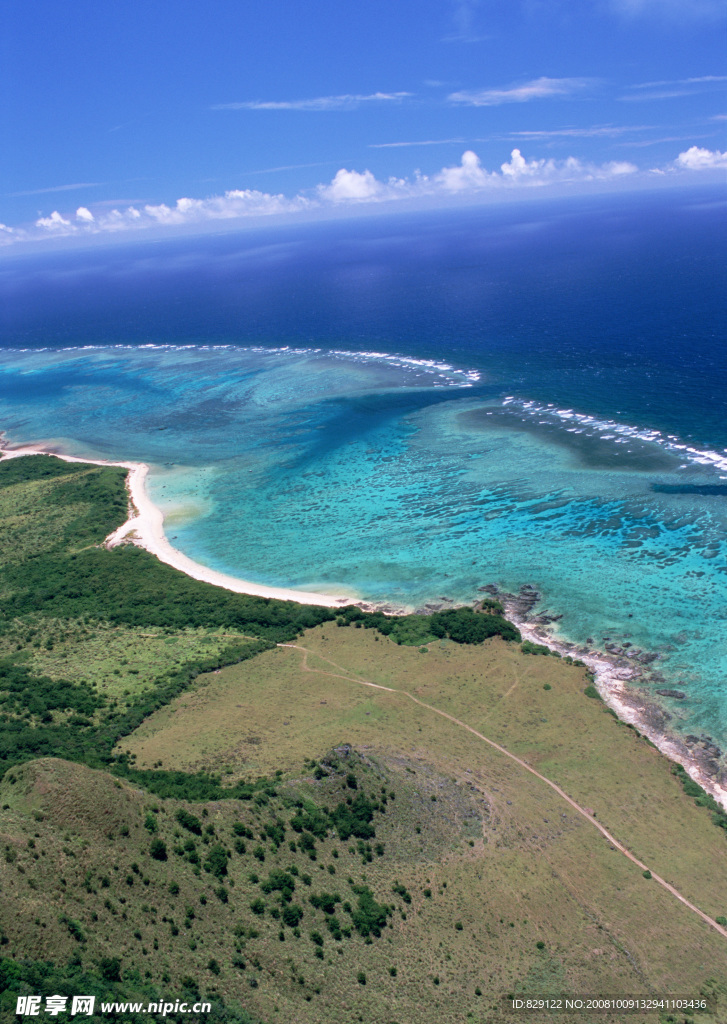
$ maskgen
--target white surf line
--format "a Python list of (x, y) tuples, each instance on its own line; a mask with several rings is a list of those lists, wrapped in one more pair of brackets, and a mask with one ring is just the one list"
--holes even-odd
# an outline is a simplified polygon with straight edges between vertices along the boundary
[(129, 470), (127, 481), (131, 507), (129, 519), (106, 538), (104, 544), (109, 550), (127, 540), (143, 548), (163, 562), (193, 578), (236, 593), (333, 608), (356, 603), (358, 599), (352, 595), (327, 595), (314, 592), (266, 586), (237, 578), (214, 570), (196, 562), (173, 547), (164, 533), (162, 511), (148, 497), (145, 486), (150, 467), (144, 463), (92, 459), (59, 454), (33, 445), (12, 450), (0, 449), (0, 461), (31, 455), (43, 455), (74, 463), (120, 467)]
[[(389, 687), (366, 680), (348, 675), (335, 677), (373, 688), (405, 696), (421, 707), (433, 712), (466, 730), (510, 759), (550, 787), (575, 810), (600, 831), (613, 847), (644, 871), (648, 870), (654, 880), (720, 934), (727, 939), (727, 930), (679, 893), (676, 888), (650, 869), (613, 836), (610, 832), (554, 782), (540, 773), (525, 761), (465, 723), (450, 714), (420, 700), (407, 691)], [(327, 663), (346, 672), (343, 668), (313, 651), (295, 644), (280, 644), (276, 646), (291, 648), (312, 654)], [(321, 671), (308, 668), (306, 659), (306, 670), (312, 672)]]

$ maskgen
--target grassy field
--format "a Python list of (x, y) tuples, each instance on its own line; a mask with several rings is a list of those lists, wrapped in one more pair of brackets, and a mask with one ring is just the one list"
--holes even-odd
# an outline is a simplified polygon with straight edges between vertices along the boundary
[(89, 684), (108, 697), (122, 698), (132, 696), (149, 689), (161, 675), (199, 658), (220, 654), (231, 642), (245, 639), (242, 634), (191, 628), (180, 631), (139, 627), (115, 626), (102, 622), (29, 616), (23, 620), (11, 623), (6, 634), (6, 649), (29, 652), (28, 663), (37, 675), (45, 675), (52, 679), (71, 679)]

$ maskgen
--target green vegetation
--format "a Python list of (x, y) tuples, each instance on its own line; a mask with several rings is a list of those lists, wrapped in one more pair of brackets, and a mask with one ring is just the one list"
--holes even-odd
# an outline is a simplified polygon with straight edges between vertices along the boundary
[(494, 636), (499, 636), (508, 641), (521, 641), (520, 633), (514, 625), (502, 616), (502, 606), (495, 602), (484, 602), (486, 607), (481, 613), (467, 607), (435, 612), (430, 615), (414, 614), (390, 618), (380, 612), (365, 613), (355, 609), (345, 609), (337, 614), (338, 625), (352, 625), (376, 630), (399, 644), (418, 647), (437, 639), (450, 639), (459, 644), (479, 644)]
[(522, 641), (521, 648), (522, 652), (526, 654), (561, 657), (559, 652), (544, 645), (537, 644), (528, 640)]
[(38, 676), (46, 676), (56, 680), (71, 679), (98, 689), (100, 694), (125, 703), (128, 697), (137, 696), (155, 685), (155, 681), (165, 673), (183, 668), (186, 664), (220, 655), (231, 642), (241, 640), (236, 634), (202, 628), (177, 631), (165, 628), (132, 627), (82, 619), (58, 619), (37, 614), (14, 620), (3, 634), (5, 651), (19, 653), (28, 669)]
[[(80, 993), (95, 997), (97, 1013), (102, 1002), (142, 1004), (145, 1008), (149, 1003), (162, 1004), (169, 999), (169, 991), (165, 984), (155, 985), (144, 979), (138, 970), (128, 969), (121, 975), (121, 964), (118, 958), (102, 958), (98, 965), (84, 965), (79, 956), (64, 964), (28, 959), (16, 960), (0, 957), (0, 1010), (7, 1021), (14, 1015), (18, 996), (28, 994), (44, 997), (52, 995), (67, 996), (69, 1008), (73, 996)], [(218, 995), (210, 996), (211, 1010), (204, 1018), (212, 1024), (258, 1024), (257, 1020), (240, 1006), (226, 1002)], [(165, 1014), (129, 1012), (103, 1014), (103, 1020), (135, 1024), (152, 1021), (157, 1023), (186, 1024), (190, 1016), (172, 1011)], [(187, 977), (178, 998), (194, 1003), (202, 999), (197, 982)], [(94, 1020), (102, 1018), (94, 1015)]]
[[(552, 778), (584, 806), (596, 808), (598, 818), (652, 868), (712, 916), (723, 913), (727, 873), (720, 833), (710, 825), (708, 810), (687, 799), (670, 774), (670, 764), (632, 730), (612, 718), (601, 700), (584, 700), (585, 668), (557, 659), (524, 655), (517, 646), (494, 638), (479, 648), (435, 643), (424, 660), (415, 648), (377, 641), (373, 630), (322, 627), (308, 632), (300, 642), (307, 652), (279, 648), (200, 680), (199, 689), (151, 719), (127, 741), (141, 763), (192, 764), (204, 749), (210, 760), (242, 770), (294, 773), (304, 757), (313, 782), (325, 787), (336, 762), (342, 793), (326, 806), (326, 816), (363, 790), (369, 802), (377, 802), (374, 840), (349, 838), (337, 860), (328, 845), (337, 835), (329, 825), (325, 841), (311, 835), (299, 849), (295, 825), (321, 832), (326, 818), (304, 803), (290, 819), (278, 854), (283, 871), (291, 840), (298, 856), (317, 855), (306, 867), (315, 887), (306, 890), (297, 875), (291, 901), (306, 913), (300, 924), (314, 964), (364, 942), (356, 964), (368, 974), (367, 999), (383, 992), (392, 957), (407, 985), (415, 971), (420, 994), (438, 975), (445, 1002), (428, 1007), (432, 1020), (459, 1005), (462, 1014), (494, 1014), (488, 997), (510, 985), (520, 992), (577, 990), (576, 976), (592, 991), (613, 991), (615, 966), (637, 944), (639, 970), (649, 964), (648, 977), (668, 978), (709, 937), (702, 931), (698, 940), (653, 881), (649, 883), (562, 802), (451, 725), (397, 693), (371, 690), (354, 681), (363, 679), (405, 691), (480, 730)], [(311, 760), (310, 752), (336, 743), (342, 735), (379, 764), (380, 785), (351, 786), (342, 752)], [(380, 936), (359, 934), (345, 906), (358, 909), (358, 896), (348, 887), (347, 870), (356, 885), (365, 883), (380, 906), (396, 906)], [(593, 917), (586, 917), (550, 873), (563, 870)], [(526, 909), (527, 923), (511, 918), (513, 900)], [(313, 924), (308, 894), (316, 897), (321, 920)], [(477, 946), (491, 967), (474, 972)], [(268, 852), (259, 874), (263, 882), (274, 865)], [(393, 1019), (419, 1019), (421, 1012), (410, 1007)], [(256, 743), (239, 748), (237, 738), (252, 732)], [(265, 919), (277, 908), (262, 891)], [(480, 1010), (473, 1009), (475, 988), (486, 993)], [(462, 801), (469, 792), (478, 800), (474, 813)], [(425, 975), (417, 965), (419, 958), (432, 965)], [(286, 926), (286, 956), (294, 948)], [(380, 859), (373, 850), (380, 841), (386, 850)], [(658, 906), (663, 917), (645, 919)], [(365, 882), (347, 864), (367, 873)], [(410, 894), (410, 905), (393, 886)], [(363, 1006), (364, 1020), (377, 1017)], [(334, 878), (322, 872), (335, 864)]]
[(695, 804), (699, 807), (703, 807), (709, 810), (712, 822), (718, 827), (727, 831), (727, 811), (709, 794), (697, 783), (691, 779), (682, 765), (677, 763), (672, 766), (672, 772), (680, 781), (686, 795), (694, 798)]
[[(309, 844), (299, 843), (294, 852), (278, 841), (291, 832), (302, 838), (327, 859), (335, 855), (351, 864), (359, 860), (357, 850), (349, 851), (337, 829), (347, 835), (352, 820), (341, 815), (341, 808), (359, 808), (350, 813), (367, 835), (375, 836), (384, 809), (374, 792), (382, 771), (347, 749), (327, 756), (323, 783), (306, 774), (280, 791), (263, 779), (269, 796), (265, 804), (232, 799), (205, 805), (197, 816), (171, 798), (158, 802), (106, 773), (56, 759), (42, 759), (12, 769), (0, 784), (0, 799), (4, 801), (3, 837), (15, 856), (6, 859), (8, 877), (3, 896), (22, 901), (27, 891), (43, 885), (43, 906), (31, 928), (31, 919), (20, 917), (2, 941), (15, 959), (0, 963), (0, 1006), (5, 991), (8, 999), (36, 984), (35, 993), (69, 991), (69, 986), (87, 980), (89, 993), (101, 993), (104, 999), (155, 1000), (154, 993), (172, 988), (177, 999), (189, 987), (189, 978), (220, 977), (227, 987), (236, 980), (271, 991), (262, 964), (281, 940), (294, 945), (299, 964), (305, 944), (302, 927), (309, 929), (310, 941), (323, 954), (319, 972), (326, 974), (326, 954), (353, 946), (351, 956), (357, 958), (367, 943), (382, 940), (397, 907), (412, 902), (405, 887), (395, 887), (396, 901), (384, 901), (382, 877), (362, 875), (341, 879), (340, 892), (329, 890), (319, 872), (308, 873)], [(263, 878), (249, 869), (254, 855), (237, 852), (233, 842), (242, 829), (258, 836), (270, 866)], [(70, 969), (39, 963), (49, 934), (60, 952), (70, 940), (79, 947)], [(222, 1003), (210, 982), (203, 995), (215, 1004), (213, 1020), (233, 1022), (253, 1020)], [(45, 879), (45, 863), (64, 855), (63, 876)], [(62, 910), (69, 893), (83, 893), (73, 916)], [(301, 983), (306, 1000), (320, 993), (320, 983)], [(156, 832), (150, 842), (147, 817), (156, 819)], [(312, 953), (307, 970), (322, 957)], [(21, 838), (32, 829), (30, 843)]]

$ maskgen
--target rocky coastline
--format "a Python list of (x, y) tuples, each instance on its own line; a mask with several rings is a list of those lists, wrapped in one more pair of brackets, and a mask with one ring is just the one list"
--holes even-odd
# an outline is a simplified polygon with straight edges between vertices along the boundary
[(504, 592), (494, 584), (487, 584), (477, 590), (501, 601), (507, 617), (519, 627), (523, 638), (583, 662), (593, 674), (596, 687), (606, 704), (613, 709), (620, 719), (631, 725), (644, 735), (666, 756), (682, 765), (688, 775), (727, 810), (727, 756), (710, 735), (678, 732), (672, 725), (673, 716), (668, 709), (655, 699), (655, 694), (671, 700), (688, 700), (687, 693), (667, 685), (666, 677), (658, 669), (660, 653), (637, 648), (628, 638), (602, 637), (603, 649), (596, 648), (594, 637), (588, 637), (586, 644), (577, 644), (556, 636), (548, 628), (561, 619), (563, 615), (535, 610), (542, 597), (533, 585), (524, 584), (516, 595)]

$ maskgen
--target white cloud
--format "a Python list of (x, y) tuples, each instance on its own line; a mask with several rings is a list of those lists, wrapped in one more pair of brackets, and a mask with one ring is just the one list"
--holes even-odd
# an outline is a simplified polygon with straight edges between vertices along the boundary
[(713, 151), (693, 145), (687, 150), (679, 154), (674, 165), (681, 170), (699, 170), (727, 168), (727, 152)]
[(507, 88), (461, 91), (450, 94), (448, 98), (450, 102), (479, 106), (493, 106), (515, 102), (527, 102), (532, 100), (568, 96), (591, 85), (593, 80), (584, 78), (549, 78), (544, 76), (519, 85), (514, 85)]
[[(577, 184), (614, 182), (638, 174), (638, 168), (627, 160), (596, 164), (571, 156), (564, 159), (527, 158), (518, 147), (498, 169), (488, 170), (473, 150), (465, 150), (459, 163), (443, 167), (436, 175), (428, 176), (415, 172), (411, 177), (380, 180), (369, 170), (339, 169), (332, 179), (303, 194), (288, 196), (247, 189), (230, 190), (223, 194), (204, 198), (181, 197), (173, 203), (143, 203), (110, 209), (102, 202), (90, 209), (84, 206), (76, 208), (75, 215), (64, 216), (56, 209), (50, 216), (37, 218), (33, 228), (16, 228), (0, 225), (0, 244), (60, 235), (82, 236), (142, 229), (193, 226), (207, 222), (275, 215), (294, 215), (305, 211), (320, 212), (339, 206), (358, 204), (392, 202), (404, 199), (436, 202), (448, 198), (509, 191), (548, 185), (566, 187)], [(727, 154), (693, 145), (664, 167), (644, 172), (640, 176), (688, 174), (727, 167)]]
[(95, 230), (113, 232), (122, 231), (135, 226), (143, 226), (144, 221), (141, 213), (135, 206), (130, 206), (123, 211), (115, 207), (109, 211), (97, 215), (95, 226)]
[[(144, 205), (143, 212), (156, 223), (171, 225), (252, 216), (294, 212), (308, 206), (310, 202), (300, 195), (290, 199), (281, 194), (275, 195), (254, 190), (229, 190), (224, 195), (201, 199), (196, 199), (185, 197), (178, 199), (174, 208), (162, 203), (157, 205), (150, 204)], [(143, 214), (131, 207), (127, 214), (139, 218)]]
[[(516, 148), (512, 151), (510, 161), (502, 164), (501, 169), (503, 176), (510, 181), (515, 181), (527, 179), (545, 179), (551, 177), (555, 170), (555, 162), (551, 159), (547, 161), (543, 159), (527, 161), (522, 155), (520, 150)], [(576, 158), (568, 158), (569, 161)]]
[(596, 168), (595, 177), (620, 177), (638, 172), (638, 167), (629, 161), (611, 161)]
[(52, 231), (63, 230), (71, 225), (70, 221), (62, 217), (60, 213), (56, 210), (48, 217), (42, 217), (36, 220), (36, 226)]
[(468, 190), (479, 190), (493, 184), (493, 180), (497, 178), (496, 174), (487, 171), (482, 168), (479, 157), (472, 151), (468, 150), (463, 154), (460, 165), (443, 168), (435, 180), (446, 190), (450, 192), (460, 192)]
[(335, 161), (317, 161), (319, 162), (288, 165), (283, 165), (272, 167), (246, 171), (248, 175), (275, 173), (285, 171), (303, 169), (314, 167), (318, 167), (331, 166)]
[(330, 184), (317, 186), (316, 194), (323, 203), (377, 202), (405, 198), (427, 194), (428, 179), (417, 171), (413, 179), (402, 179), (390, 177), (385, 181), (379, 181), (368, 169), (362, 173), (341, 168), (336, 174)]
[(570, 157), (565, 160), (526, 160), (519, 149), (513, 149), (510, 160), (501, 165), (500, 172), (490, 171), (483, 167), (477, 154), (471, 150), (464, 151), (460, 164), (445, 167), (433, 177), (417, 174), (412, 180), (391, 178), (386, 182), (378, 181), (369, 170), (362, 173), (341, 169), (329, 185), (318, 187), (318, 194), (323, 200), (336, 203), (348, 201), (382, 201), (449, 194), (465, 194), (506, 187), (529, 185), (544, 185), (560, 182), (589, 181), (612, 179), (635, 173), (638, 169), (632, 164), (625, 161), (596, 165)]
[[(533, 141), (555, 138), (589, 138), (593, 137), (616, 138), (625, 134), (653, 131), (656, 126), (643, 124), (622, 126), (609, 124), (603, 124), (586, 127), (569, 126), (546, 130), (521, 130), (498, 134), (492, 134), (485, 138), (469, 138), (457, 137), (442, 139), (411, 141), (402, 141), (372, 144), (368, 144), (368, 148), (380, 149), (418, 147), (485, 142), (526, 140)], [(719, 115), (712, 120), (727, 119), (726, 115)]]
[(389, 93), (378, 92), (367, 95), (345, 94), (290, 101), (248, 101), (213, 105), (210, 109), (219, 110), (235, 110), (239, 109), (260, 110), (330, 111), (355, 109), (363, 104), (374, 102), (399, 102), (403, 99), (412, 96), (410, 92), (399, 92)]
[(523, 157), (519, 149), (513, 149), (510, 161), (502, 164), (501, 169), (504, 179), (513, 183), (544, 185), (554, 182), (591, 181), (621, 177), (635, 173), (639, 169), (634, 165), (624, 161), (615, 161), (600, 165), (583, 162), (573, 156), (561, 161), (540, 159), (528, 161)]
[(276, 195), (255, 190), (229, 190), (222, 195), (201, 199), (182, 197), (172, 206), (165, 204), (145, 204), (141, 210), (132, 206), (121, 212), (117, 208), (97, 220), (101, 228), (120, 229), (131, 226), (162, 225), (180, 225), (253, 216), (295, 212), (309, 205), (310, 201), (300, 195), (290, 199), (281, 194)]
[(338, 171), (330, 184), (326, 186), (318, 186), (318, 192), (320, 196), (333, 202), (369, 200), (381, 194), (383, 186), (370, 171), (366, 170), (362, 173), (347, 170), (342, 168)]
[(95, 234), (155, 226), (187, 225), (207, 221), (296, 212), (315, 204), (309, 199), (301, 195), (288, 198), (281, 194), (276, 195), (253, 190), (231, 190), (222, 195), (201, 199), (182, 197), (173, 205), (147, 203), (140, 209), (132, 205), (124, 209), (114, 208), (109, 211), (97, 209), (95, 215), (87, 207), (79, 207), (76, 211), (74, 221), (62, 216), (57, 210), (48, 217), (40, 217), (35, 223), (36, 227), (59, 234)]
[(709, 83), (714, 82), (723, 82), (727, 81), (727, 76), (723, 75), (703, 75), (703, 76), (687, 78), (683, 81), (687, 84)]
[(690, 141), (693, 142), (695, 138), (699, 139), (704, 138), (711, 138), (714, 132), (697, 135), (691, 132), (688, 136), (682, 135), (678, 135), (655, 137), (643, 140), (633, 140), (628, 143), (619, 143), (618, 145), (623, 146), (627, 145), (633, 148), (646, 148), (651, 146), (677, 142), (682, 143)]
[(693, 94), (687, 89), (683, 88), (672, 88), (674, 89), (654, 90), (655, 91), (628, 94), (618, 97), (618, 101), (627, 102), (658, 101), (685, 97)]

